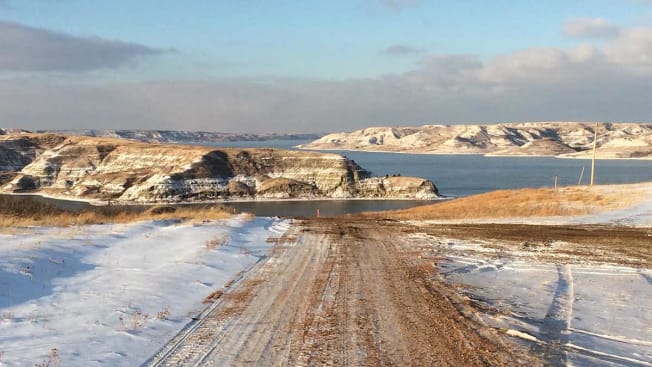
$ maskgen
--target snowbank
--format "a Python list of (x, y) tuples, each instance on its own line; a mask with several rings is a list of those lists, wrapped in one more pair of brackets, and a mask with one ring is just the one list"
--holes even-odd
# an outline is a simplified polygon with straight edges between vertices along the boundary
[(202, 300), (263, 258), (271, 244), (265, 241), (268, 237), (281, 235), (289, 226), (289, 222), (262, 217), (250, 221), (243, 217), (235, 217), (229, 220), (202, 224), (180, 224), (169, 221), (147, 222), (123, 225), (99, 225), (63, 228), (38, 228), (27, 234), (0, 235), (0, 366), (26, 366), (50, 360), (65, 366), (134, 366), (142, 363), (159, 349), (205, 307)]

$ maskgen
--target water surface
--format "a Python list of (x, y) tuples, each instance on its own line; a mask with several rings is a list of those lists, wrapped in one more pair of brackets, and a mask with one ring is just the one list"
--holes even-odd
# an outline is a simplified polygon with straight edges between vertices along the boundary
[[(340, 151), (330, 151), (347, 156), (375, 175), (397, 174), (427, 178), (433, 181), (444, 196), (464, 196), (502, 189), (550, 187), (554, 184), (554, 177), (558, 176), (558, 185), (577, 185), (584, 166), (582, 183), (586, 185), (589, 181), (591, 161), (586, 159), (566, 159), (550, 157), (486, 157), (479, 155), (437, 155)], [(606, 160), (598, 159), (596, 163), (596, 184), (623, 183), (631, 183), (652, 181), (652, 160)], [(292, 149), (297, 145), (310, 142), (302, 140), (279, 140), (258, 142), (247, 141), (209, 144), (213, 146), (236, 147), (269, 147)]]

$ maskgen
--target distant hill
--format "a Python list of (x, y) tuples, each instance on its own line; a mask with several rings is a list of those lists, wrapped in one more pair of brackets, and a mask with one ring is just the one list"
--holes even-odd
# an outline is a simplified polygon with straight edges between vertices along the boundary
[[(426, 125), (418, 127), (372, 127), (351, 132), (329, 134), (300, 147), (304, 149), (329, 150), (353, 150), (366, 151), (437, 154), (481, 154), (491, 156), (550, 156), (574, 158), (587, 158), (591, 155), (594, 137), (594, 123), (568, 122), (525, 122), (484, 125)], [(600, 123), (598, 128), (597, 153), (601, 158), (643, 158), (652, 159), (652, 124), (636, 123)]]
[(324, 134), (279, 133), (236, 133), (193, 131), (157, 130), (122, 130), (100, 129), (80, 129), (78, 130), (39, 130), (33, 131), (39, 133), (53, 133), (62, 135), (79, 136), (120, 138), (131, 139), (146, 142), (171, 143), (215, 142), (240, 141), (292, 140), (298, 140), (317, 139)]

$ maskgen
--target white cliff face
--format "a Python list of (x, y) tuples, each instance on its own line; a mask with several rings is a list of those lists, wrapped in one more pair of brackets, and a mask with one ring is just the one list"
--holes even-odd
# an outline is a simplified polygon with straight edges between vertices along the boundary
[[(336, 133), (328, 135), (300, 147), (306, 149), (329, 149), (444, 154), (525, 155), (574, 157), (588, 157), (592, 148), (594, 136), (594, 124), (574, 122), (543, 122), (541, 123), (512, 123), (489, 125), (427, 125), (419, 127), (381, 127), (369, 128), (347, 133)], [(597, 151), (602, 158), (645, 158), (652, 159), (652, 124), (616, 123), (600, 123), (598, 130)]]
[(7, 183), (2, 184), (1, 190), (7, 192), (35, 192), (90, 199), (132, 202), (158, 202), (203, 200), (293, 198), (345, 198), (368, 197), (407, 198), (436, 198), (436, 188), (431, 184), (421, 185), (424, 180), (389, 183), (372, 188), (367, 186), (368, 173), (353, 162), (337, 154), (289, 151), (272, 149), (242, 149), (156, 144), (149, 144), (108, 138), (64, 137), (54, 145), (46, 147), (26, 165)]
[(372, 197), (412, 198), (424, 200), (430, 200), (438, 197), (437, 189), (431, 181), (414, 177), (402, 177), (373, 177), (362, 180), (359, 185), (359, 192), (363, 193), (367, 196)]

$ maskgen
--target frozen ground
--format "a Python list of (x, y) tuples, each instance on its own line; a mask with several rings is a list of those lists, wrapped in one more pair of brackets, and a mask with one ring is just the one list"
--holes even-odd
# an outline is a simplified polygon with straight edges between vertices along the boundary
[(277, 237), (289, 228), (289, 222), (266, 218), (257, 218), (251, 221), (242, 216), (230, 220), (201, 224), (181, 224), (169, 221), (149, 222), (121, 225), (96, 225), (79, 227), (34, 229), (31, 233), (0, 234), (0, 366), (30, 366), (50, 360), (64, 366), (135, 366), (143, 363), (204, 309), (203, 299), (212, 292), (221, 289), (230, 281), (265, 257), (271, 244), (265, 240), (269, 237)]
[(470, 241), (439, 239), (434, 245), (440, 247), (438, 267), (443, 277), (449, 282), (458, 285), (463, 294), (467, 295), (480, 310), (480, 319), (491, 326), (498, 328), (530, 345), (533, 352), (542, 355), (549, 364), (555, 366), (652, 366), (652, 269), (588, 263), (578, 258), (574, 264), (566, 259), (557, 263), (551, 262), (538, 262), (529, 254), (514, 252), (505, 257), (487, 250), (487, 256), (482, 256), (483, 245)]

